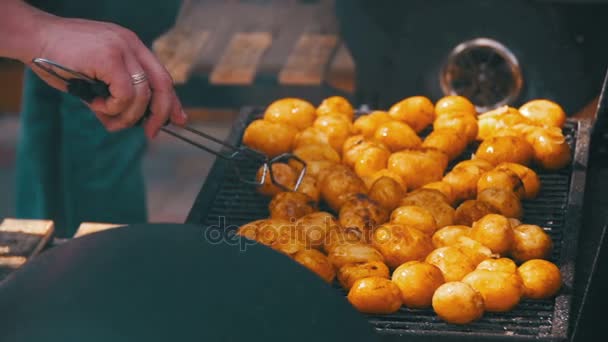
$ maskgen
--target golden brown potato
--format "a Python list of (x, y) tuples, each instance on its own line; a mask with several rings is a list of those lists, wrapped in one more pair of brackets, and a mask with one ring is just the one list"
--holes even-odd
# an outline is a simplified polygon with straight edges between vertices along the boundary
[(365, 182), (367, 189), (371, 189), (372, 185), (379, 179), (383, 177), (387, 177), (392, 179), (398, 183), (401, 187), (401, 188), (405, 193), (407, 190), (407, 185), (403, 179), (400, 175), (394, 172), (387, 169), (382, 170), (378, 171), (372, 175), (367, 177), (364, 177), (363, 180)]
[(315, 110), (314, 106), (305, 100), (294, 98), (285, 98), (272, 102), (267, 108), (264, 115), (264, 121), (286, 124), (296, 128), (296, 129), (301, 130), (311, 126), (315, 118)]
[(504, 216), (496, 214), (489, 214), (474, 223), (469, 235), (472, 239), (491, 249), (492, 252), (503, 255), (509, 251), (513, 243), (514, 235), (513, 230), (507, 218)]
[[(320, 186), (321, 179), (320, 175), (328, 170), (334, 168), (339, 164), (335, 162), (326, 160), (321, 160), (317, 161), (306, 161), (306, 170), (305, 175), (315, 178), (318, 182), (318, 186)], [(289, 164), (297, 173), (301, 172), (302, 164), (297, 162), (291, 162), (291, 160)]]
[(353, 168), (359, 159), (363, 152), (371, 148), (378, 148), (390, 152), (384, 145), (378, 142), (366, 139), (359, 135), (349, 137), (345, 142), (343, 146), (342, 152), (343, 158), (343, 163)]
[(455, 201), (455, 198), (454, 191), (451, 185), (445, 182), (441, 181), (436, 181), (438, 182), (433, 182), (426, 184), (421, 188), (424, 189), (431, 189), (436, 190), (442, 193), (447, 198), (448, 202), (448, 204), (452, 205)]
[(384, 257), (388, 266), (394, 268), (408, 261), (417, 260), (423, 260), (426, 256), (433, 248), (430, 236), (416, 229), (401, 225), (392, 223), (387, 223), (375, 229), (372, 236), (372, 245), (379, 250)]
[(337, 163), (340, 162), (340, 156), (333, 148), (328, 145), (305, 145), (307, 146), (300, 147), (294, 150), (292, 153), (306, 162), (313, 161), (325, 160)]
[(334, 278), (336, 274), (334, 268), (325, 255), (317, 250), (313, 249), (307, 250), (301, 250), (295, 253), (293, 257), (294, 260), (310, 270), (315, 273), (328, 283), (332, 283)]
[(521, 219), (523, 215), (523, 210), (520, 199), (513, 192), (502, 189), (498, 189), (490, 188), (491, 189), (486, 189), (478, 193), (477, 200), (485, 203), (491, 206), (499, 213), (509, 218), (514, 218)]
[(274, 241), (270, 247), (275, 250), (287, 255), (291, 257), (299, 251), (309, 249), (306, 242), (305, 238), (294, 229), (292, 229), (288, 232), (284, 232)]
[(457, 201), (465, 200), (475, 198), (477, 191), (477, 183), (482, 172), (480, 168), (473, 166), (468, 166), (466, 167), (455, 168), (443, 177), (442, 181), (448, 184), (452, 187), (454, 196)]
[(274, 123), (263, 120), (254, 120), (246, 129), (243, 136), (243, 143), (249, 147), (265, 154), (269, 157), (273, 157), (291, 151), (294, 139), (297, 131), (294, 127), (280, 123)]
[(374, 135), (375, 140), (379, 141), (387, 147), (393, 152), (399, 151), (408, 148), (416, 148), (420, 146), (422, 142), (420, 138), (412, 128), (403, 122), (393, 120), (379, 125)]
[(431, 149), (421, 149), (419, 150), (405, 150), (394, 153), (389, 157), (388, 164), (388, 169), (400, 175), (405, 181), (410, 189), (417, 189), (428, 183), (441, 180), (448, 163), (448, 159), (446, 155), (439, 151)]
[(313, 127), (326, 134), (328, 138), (330, 146), (336, 151), (340, 151), (345, 141), (351, 133), (352, 129), (352, 123), (343, 115), (338, 115), (331, 114), (318, 117), (313, 123)]
[(331, 229), (327, 234), (324, 241), (323, 250), (329, 255), (333, 249), (339, 246), (347, 244), (367, 244), (371, 238), (363, 235), (359, 230), (353, 229), (344, 229), (340, 227), (339, 229)]
[(437, 229), (437, 225), (432, 213), (420, 206), (400, 206), (393, 211), (390, 217), (390, 222), (397, 224), (417, 229), (429, 235), (433, 234)]
[(447, 202), (444, 195), (438, 191), (431, 189), (418, 189), (408, 194), (401, 202), (401, 206), (413, 205), (420, 206), (429, 211), (433, 215), (438, 229), (448, 225), (452, 225), (454, 220), (454, 213), (455, 211)]
[(313, 127), (309, 127), (297, 133), (294, 139), (293, 146), (294, 149), (310, 145), (329, 145), (329, 139), (327, 135), (323, 132)]
[(525, 190), (523, 182), (519, 176), (514, 172), (508, 169), (498, 170), (496, 169), (483, 173), (480, 177), (477, 183), (477, 191), (481, 192), (486, 189), (493, 188), (503, 189), (515, 193), (519, 198), (523, 198), (525, 195)]
[(437, 248), (454, 245), (460, 237), (468, 236), (469, 232), (470, 234), (471, 227), (462, 225), (450, 225), (442, 228), (435, 232), (432, 237), (432, 241), (435, 248)]
[(432, 305), (434, 310), (441, 319), (453, 324), (466, 324), (481, 318), (484, 312), (484, 303), (482, 295), (468, 284), (460, 282), (449, 282), (440, 286), (435, 292), (432, 299)]
[(499, 258), (497, 259), (487, 259), (483, 261), (477, 266), (476, 270), (486, 270), (494, 272), (505, 272), (515, 274), (517, 273), (517, 266), (514, 261), (508, 258)]
[(369, 198), (378, 203), (382, 207), (389, 211), (389, 212), (395, 209), (400, 203), (401, 199), (405, 196), (405, 192), (399, 183), (391, 177), (383, 176), (373, 183), (368, 193)]
[(428, 135), (424, 140), (421, 146), (427, 148), (434, 148), (444, 153), (448, 156), (449, 160), (453, 160), (462, 154), (466, 148), (468, 142), (467, 141), (463, 134), (452, 129), (447, 129), (443, 129), (435, 130)]
[(508, 218), (509, 222), (510, 223), (512, 228), (514, 228), (522, 224), (523, 223), (519, 220), (514, 218)]
[(526, 103), (519, 108), (520, 113), (530, 120), (536, 125), (541, 126), (548, 126), (563, 127), (566, 120), (566, 114), (560, 105), (554, 102), (544, 99), (536, 99), (538, 100), (533, 100)]
[(459, 225), (472, 226), (473, 223), (488, 214), (493, 213), (497, 213), (497, 210), (492, 207), (484, 202), (479, 201), (475, 200), (468, 200), (461, 203), (455, 211), (454, 224)]
[(324, 244), (328, 236), (329, 232), (335, 229), (341, 229), (337, 220), (330, 213), (324, 212), (317, 212), (308, 214), (298, 219), (295, 223), (295, 230), (299, 236), (303, 236), (305, 240), (310, 247), (320, 249)]
[(454, 166), (453, 170), (457, 169), (476, 170), (478, 174), (492, 170), (495, 166), (487, 161), (479, 159), (472, 159), (470, 160), (465, 160), (460, 162)]
[(294, 220), (316, 211), (316, 204), (309, 196), (296, 192), (281, 192), (275, 196), (269, 204), (270, 218), (277, 219)]
[(368, 148), (363, 150), (362, 150), (358, 157), (354, 166), (355, 171), (357, 175), (361, 177), (365, 177), (370, 176), (381, 170), (386, 169), (387, 163), (390, 156), (390, 152), (384, 148), (376, 146), (372, 146)]
[(261, 243), (265, 245), (270, 246), (282, 236), (287, 235), (294, 229), (292, 223), (286, 220), (280, 219), (264, 219), (251, 222), (241, 226), (237, 232), (237, 234), (247, 238)]
[(504, 312), (513, 309), (519, 302), (522, 296), (523, 291), (521, 278), (516, 273), (490, 271), (488, 270), (475, 270), (463, 278), (462, 282), (466, 283), (483, 295), (485, 310), (491, 312)]
[(355, 134), (360, 134), (368, 138), (372, 138), (376, 131), (379, 126), (384, 123), (393, 120), (390, 115), (386, 112), (382, 111), (374, 111), (369, 114), (361, 116), (354, 121), (353, 128)]
[(306, 195), (316, 202), (319, 202), (320, 198), (320, 189), (317, 180), (313, 177), (305, 174), (296, 192)]
[(496, 170), (504, 170), (508, 169), (517, 174), (521, 180), (523, 184), (525, 194), (524, 194), (523, 198), (530, 199), (537, 197), (540, 190), (541, 184), (540, 179), (536, 172), (529, 168), (523, 165), (515, 163), (510, 163), (506, 162), (500, 164), (496, 166)]
[(353, 285), (348, 294), (347, 299), (358, 311), (373, 314), (389, 314), (398, 311), (402, 304), (400, 291), (396, 284), (385, 278), (381, 277), (368, 277), (357, 280)]
[(328, 255), (330, 261), (337, 270), (347, 264), (358, 263), (362, 263), (376, 261), (384, 262), (384, 258), (378, 250), (369, 245), (361, 243), (343, 243), (332, 248)]
[(338, 212), (349, 195), (356, 194), (363, 194), (367, 192), (365, 185), (361, 179), (353, 172), (347, 168), (341, 168), (337, 167), (329, 170), (327, 174), (320, 180), (321, 196), (335, 212)]
[[(276, 182), (290, 189), (294, 187), (298, 176), (294, 170), (289, 165), (282, 163), (274, 163), (272, 166), (273, 175)], [(257, 191), (262, 194), (268, 196), (273, 196), (285, 190), (280, 188), (274, 184), (271, 178), (270, 171), (267, 169), (263, 184), (257, 188)], [(260, 182), (262, 178), (263, 172), (265, 166), (261, 166), (256, 173), (256, 181)]]
[(443, 275), (439, 269), (435, 266), (424, 262), (414, 261), (410, 261), (399, 266), (392, 274), (392, 280), (400, 289), (403, 304), (410, 308), (426, 308), (431, 306), (433, 295), (436, 289), (444, 283)]
[(370, 277), (379, 277), (389, 279), (390, 275), (389, 269), (383, 262), (377, 261), (370, 261), (370, 262), (347, 264), (340, 268), (337, 273), (337, 278), (344, 289), (349, 290), (357, 280)]
[(439, 130), (450, 129), (460, 133), (465, 139), (468, 143), (473, 141), (476, 139), (478, 132), (478, 125), (477, 121), (475, 117), (471, 115), (463, 113), (452, 113), (439, 116), (433, 123), (433, 130)]
[(333, 115), (337, 113), (345, 116), (348, 120), (352, 121), (354, 114), (354, 110), (352, 106), (348, 100), (343, 97), (339, 96), (333, 96), (323, 100), (322, 102), (316, 110), (316, 114), (319, 116), (328, 115)]
[(487, 259), (491, 258), (495, 256), (489, 248), (474, 240), (470, 238), (465, 236), (460, 236), (452, 246), (457, 248), (466, 255), (467, 255), (474, 265), (476, 266), (483, 261)]
[(449, 201), (447, 197), (441, 192), (435, 189), (421, 188), (422, 189), (417, 189), (410, 192), (403, 198), (402, 205), (419, 205), (424, 207), (431, 203), (441, 202), (448, 203)]
[(561, 274), (559, 268), (554, 264), (548, 261), (540, 259), (535, 259), (524, 262), (518, 269), (518, 272), (523, 282), (524, 297), (535, 299), (542, 299), (554, 296), (559, 290), (561, 286)]
[(495, 136), (484, 140), (479, 146), (475, 154), (475, 159), (480, 159), (485, 160), (494, 165), (497, 165), (504, 162), (510, 162), (528, 165), (534, 155), (534, 151), (532, 147), (524, 138), (513, 136)]
[(441, 247), (433, 251), (426, 257), (425, 262), (434, 265), (440, 269), (446, 282), (453, 281), (458, 281), (476, 268), (473, 262), (469, 257), (457, 248), (452, 246), (447, 246), (445, 247)]
[(339, 222), (343, 228), (347, 228), (356, 229), (367, 236), (371, 230), (388, 221), (389, 214), (388, 210), (382, 207), (376, 202), (372, 200), (365, 194), (355, 194), (348, 196), (339, 211)]
[(503, 106), (482, 114), (478, 116), (478, 122), (479, 130), (477, 140), (484, 140), (494, 136), (519, 136), (521, 133), (516, 129), (511, 129), (519, 125), (529, 125), (532, 123), (527, 119), (515, 108), (506, 106)]
[(532, 145), (535, 162), (546, 169), (552, 170), (556, 170), (566, 166), (571, 162), (571, 150), (560, 129), (555, 127), (548, 128), (536, 127), (526, 137), (527, 141)]
[(460, 96), (453, 95), (449, 95), (444, 97), (437, 101), (435, 105), (435, 111), (437, 118), (445, 114), (456, 113), (464, 113), (475, 117), (477, 113), (475, 106), (467, 98)]
[(433, 104), (427, 97), (421, 96), (412, 96), (400, 101), (392, 106), (389, 111), (390, 116), (394, 119), (405, 123), (417, 132), (421, 131), (433, 122), (435, 117)]
[(517, 261), (522, 262), (533, 259), (544, 259), (549, 257), (552, 249), (553, 244), (551, 238), (541, 227), (534, 225), (523, 224), (513, 228), (514, 239), (511, 251), (511, 256)]

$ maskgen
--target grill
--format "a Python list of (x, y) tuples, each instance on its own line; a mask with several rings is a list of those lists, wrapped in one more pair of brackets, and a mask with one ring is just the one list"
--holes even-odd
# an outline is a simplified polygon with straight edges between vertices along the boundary
[[(568, 338), (574, 275), (574, 269), (578, 235), (580, 226), (591, 127), (590, 122), (569, 120), (563, 130), (574, 153), (573, 161), (569, 167), (556, 172), (549, 173), (537, 170), (542, 181), (541, 193), (534, 201), (523, 201), (524, 213), (523, 222), (542, 226), (550, 235), (555, 243), (551, 260), (560, 266), (563, 278), (563, 286), (557, 298), (546, 300), (524, 300), (512, 311), (505, 313), (486, 313), (479, 321), (463, 326), (448, 324), (438, 318), (431, 309), (414, 310), (403, 307), (397, 313), (389, 315), (367, 315), (368, 321), (385, 341), (403, 341), (407, 340), (426, 341), (441, 339), (442, 341), (484, 339), (512, 341), (536, 340), (545, 341), (560, 341)], [(251, 221), (267, 217), (269, 199), (257, 193), (253, 187), (238, 182), (238, 177), (228, 162), (218, 159), (213, 166), (207, 179), (194, 204), (187, 220), (188, 223), (200, 224), (223, 233), (233, 232), (241, 225)], [(240, 144), (243, 131), (247, 124), (262, 115), (263, 110), (259, 108), (243, 108), (233, 127), (227, 142)], [(259, 165), (243, 162), (238, 165), (244, 175), (253, 178)], [(458, 161), (469, 158), (477, 146), (471, 145), (459, 160), (454, 161), (450, 167)], [(344, 290), (335, 284), (336, 292), (346, 295)], [(322, 205), (321, 210), (330, 211)]]

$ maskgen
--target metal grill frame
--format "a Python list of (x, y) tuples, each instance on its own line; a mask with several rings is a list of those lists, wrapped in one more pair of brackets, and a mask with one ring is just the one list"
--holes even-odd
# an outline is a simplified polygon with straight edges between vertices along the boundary
[[(582, 219), (584, 193), (592, 123), (588, 120), (579, 120), (569, 119), (568, 124), (573, 125), (575, 139), (573, 149), (573, 157), (570, 169), (570, 177), (562, 231), (562, 239), (559, 254), (563, 285), (559, 295), (555, 299), (550, 327), (550, 331), (535, 335), (525, 335), (500, 333), (501, 326), (495, 326), (497, 333), (477, 332), (473, 329), (468, 329), (454, 326), (454, 331), (413, 329), (399, 330), (388, 327), (379, 327), (378, 322), (374, 322), (379, 316), (368, 316), (368, 320), (373, 324), (383, 341), (471, 341), (478, 339), (497, 341), (567, 341), (571, 326), (572, 303), (577, 245)], [(214, 164), (194, 203), (185, 223), (200, 224), (205, 222), (213, 206), (216, 196), (222, 187), (224, 178), (231, 166), (225, 160), (217, 159)], [(262, 109), (255, 107), (243, 107), (234, 123), (226, 142), (237, 145), (241, 143), (242, 135), (248, 123), (256, 116), (261, 114)], [(508, 319), (508, 313), (503, 317)], [(252, 186), (251, 191), (256, 191)]]

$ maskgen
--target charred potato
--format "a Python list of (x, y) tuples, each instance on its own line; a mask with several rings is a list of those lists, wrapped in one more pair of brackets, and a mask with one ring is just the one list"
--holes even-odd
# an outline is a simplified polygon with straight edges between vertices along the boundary
[(368, 243), (372, 236), (366, 236), (362, 234), (359, 230), (355, 229), (342, 229), (341, 227), (338, 229), (331, 229), (327, 234), (323, 246), (323, 250), (329, 255), (336, 247), (349, 244), (353, 244), (364, 245)]
[(406, 150), (394, 153), (389, 157), (388, 164), (388, 169), (400, 175), (405, 181), (410, 189), (417, 189), (428, 183), (441, 180), (448, 163), (448, 159), (446, 155), (440, 151), (429, 149), (421, 149), (419, 150)]
[(309, 197), (301, 193), (295, 192), (283, 192), (276, 195), (269, 204), (270, 217), (276, 219), (294, 220), (316, 211), (316, 203)]
[(465, 139), (468, 143), (473, 141), (476, 139), (478, 132), (478, 125), (477, 121), (474, 116), (468, 114), (462, 113), (451, 113), (449, 114), (445, 114), (440, 116), (434, 121), (433, 126), (433, 130), (441, 130), (450, 129), (460, 133)]
[(435, 130), (428, 135), (424, 140), (421, 146), (425, 148), (433, 148), (442, 152), (448, 156), (449, 160), (455, 159), (463, 153), (467, 145), (467, 140), (461, 133), (451, 129), (441, 129), (439, 130)]
[(443, 194), (436, 190), (430, 189), (418, 189), (408, 194), (401, 202), (401, 206), (413, 205), (420, 206), (429, 211), (433, 216), (437, 225), (437, 228), (441, 228), (445, 226), (453, 224), (454, 216), (454, 210), (447, 202), (447, 200)]
[(305, 100), (294, 98), (285, 98), (276, 101), (269, 105), (266, 110), (264, 116), (264, 121), (279, 123), (289, 125), (299, 130), (302, 130), (311, 126), (316, 117), (314, 106)]
[(535, 162), (546, 169), (555, 170), (565, 167), (571, 162), (571, 150), (560, 129), (554, 127), (548, 128), (537, 127), (526, 136), (527, 141), (532, 145)]
[(317, 250), (313, 249), (307, 250), (301, 250), (297, 252), (293, 255), (293, 259), (316, 274), (328, 283), (332, 283), (334, 279), (336, 274), (334, 269), (328, 258), (322, 253)]
[(524, 138), (516, 136), (495, 136), (484, 140), (479, 146), (475, 154), (475, 158), (485, 160), (495, 165), (505, 162), (519, 163), (520, 164), (528, 165), (534, 155), (534, 150), (530, 144)]
[(375, 140), (379, 141), (387, 147), (393, 152), (399, 151), (408, 148), (415, 148), (420, 146), (422, 142), (420, 138), (412, 128), (403, 122), (393, 120), (379, 125), (374, 135)]
[(548, 261), (540, 259), (535, 259), (527, 261), (518, 268), (518, 273), (523, 282), (524, 297), (535, 299), (543, 299), (552, 297), (558, 292), (561, 286), (561, 274), (559, 268), (554, 264)]
[(401, 185), (394, 179), (386, 176), (383, 176), (374, 182), (370, 188), (368, 194), (369, 198), (374, 201), (387, 210), (390, 211), (394, 210), (400, 204), (401, 200), (405, 195), (405, 192)]
[(453, 281), (458, 281), (476, 268), (472, 260), (465, 254), (457, 248), (452, 246), (447, 246), (445, 247), (441, 247), (433, 251), (426, 257), (425, 262), (434, 265), (440, 269), (446, 282)]
[(433, 248), (430, 236), (416, 229), (405, 226), (392, 223), (387, 223), (375, 229), (372, 236), (372, 245), (379, 250), (384, 257), (388, 266), (394, 268), (408, 261), (417, 260), (423, 260), (426, 256)]
[(446, 114), (457, 113), (463, 113), (475, 117), (477, 113), (475, 106), (466, 98), (462, 96), (450, 95), (444, 97), (437, 101), (435, 105), (435, 112), (437, 117), (440, 117)]
[(497, 210), (492, 207), (484, 202), (479, 201), (475, 200), (467, 200), (460, 204), (455, 212), (454, 224), (459, 225), (472, 226), (473, 223), (488, 214), (497, 213)]
[(469, 236), (483, 245), (491, 249), (492, 252), (503, 255), (507, 253), (511, 248), (514, 238), (514, 234), (508, 219), (504, 216), (496, 214), (488, 214), (473, 224), (472, 229)]
[(407, 184), (400, 175), (394, 172), (387, 169), (382, 170), (378, 171), (371, 176), (366, 177), (363, 179), (368, 189), (371, 189), (372, 185), (379, 179), (383, 177), (387, 177), (392, 179), (396, 181), (400, 185), (402, 190), (405, 192), (407, 191)]
[(523, 215), (523, 210), (520, 199), (513, 192), (502, 189), (496, 189), (492, 188), (490, 189), (486, 189), (478, 193), (477, 200), (485, 203), (491, 206), (499, 213), (507, 217), (520, 219)]
[(279, 219), (262, 219), (245, 224), (238, 229), (237, 234), (265, 245), (270, 246), (276, 242), (281, 237), (286, 235), (288, 236), (293, 230), (293, 224), (287, 220)]
[(254, 120), (246, 129), (243, 136), (243, 143), (249, 147), (261, 152), (265, 154), (269, 157), (274, 157), (283, 153), (290, 153), (297, 130), (293, 127), (285, 124), (269, 122), (264, 120)]
[(540, 179), (536, 172), (529, 168), (523, 165), (515, 163), (510, 163), (506, 162), (500, 164), (496, 166), (496, 170), (509, 170), (515, 173), (521, 180), (523, 184), (524, 190), (524, 194), (523, 198), (530, 199), (537, 197), (541, 186)]
[(384, 148), (377, 146), (372, 146), (360, 152), (355, 164), (354, 169), (356, 174), (361, 177), (365, 177), (370, 176), (381, 170), (386, 169), (387, 163), (390, 156), (390, 152)]
[(467, 283), (481, 294), (484, 300), (485, 310), (491, 312), (503, 312), (511, 310), (518, 304), (522, 296), (523, 291), (521, 278), (516, 273), (502, 272), (495, 272), (487, 270), (475, 270), (463, 278), (462, 282)]
[(460, 282), (449, 282), (440, 286), (435, 292), (432, 299), (432, 306), (437, 315), (448, 323), (457, 324), (466, 324), (481, 318), (484, 312), (484, 303), (482, 295), (468, 284)]
[(394, 283), (387, 279), (382, 277), (369, 277), (357, 280), (353, 285), (348, 294), (347, 299), (358, 311), (373, 314), (389, 314), (397, 311), (402, 306), (400, 289)]
[(402, 206), (395, 209), (390, 216), (390, 222), (397, 224), (417, 229), (429, 235), (434, 233), (437, 229), (437, 225), (433, 216), (429, 211), (420, 206)]
[(331, 249), (328, 255), (330, 261), (336, 269), (339, 269), (345, 265), (355, 263), (362, 263), (376, 261), (384, 262), (384, 258), (380, 252), (372, 246), (360, 243), (347, 243), (338, 245)]
[(483, 261), (487, 259), (491, 258), (495, 256), (489, 248), (483, 245), (477, 241), (465, 236), (460, 236), (452, 246), (456, 247), (463, 253), (468, 256), (472, 263), (476, 266)]
[(452, 205), (455, 201), (455, 196), (454, 191), (451, 185), (446, 182), (440, 181), (436, 181), (438, 182), (433, 182), (426, 184), (421, 188), (424, 189), (429, 189), (436, 190), (442, 193), (446, 198), (448, 202), (448, 204)]
[(483, 261), (477, 266), (476, 270), (486, 270), (494, 272), (505, 272), (515, 274), (517, 273), (517, 266), (514, 261), (508, 258), (500, 258), (498, 259), (487, 259)]
[[(290, 189), (294, 187), (298, 176), (294, 170), (288, 165), (284, 163), (274, 163), (272, 166), (272, 171), (276, 182)], [(258, 192), (267, 196), (273, 196), (283, 191), (284, 190), (275, 185), (271, 178), (269, 170), (267, 170), (262, 186), (257, 187)], [(263, 176), (264, 166), (261, 166), (256, 175), (256, 181), (260, 182)]]
[(533, 259), (543, 259), (548, 258), (551, 252), (553, 244), (551, 238), (540, 226), (524, 224), (513, 228), (514, 234), (514, 238), (511, 252), (511, 256), (517, 261), (522, 262)]
[(382, 207), (376, 202), (370, 199), (367, 195), (361, 194), (353, 194), (346, 199), (339, 212), (339, 220), (342, 227), (346, 228), (356, 229), (367, 235), (369, 234), (367, 233), (388, 220), (388, 210)]
[(323, 246), (330, 231), (337, 229), (341, 229), (337, 220), (330, 214), (326, 212), (317, 212), (308, 214), (298, 219), (295, 223), (295, 228), (299, 235), (303, 236), (309, 246), (319, 249)]
[(566, 120), (566, 114), (560, 105), (554, 102), (544, 99), (536, 99), (538, 100), (533, 100), (526, 103), (519, 108), (520, 113), (538, 126), (546, 126), (563, 127)]
[(322, 197), (334, 211), (338, 212), (346, 200), (349, 195), (356, 194), (363, 194), (367, 192), (365, 185), (361, 179), (349, 169), (336, 167), (331, 169), (320, 181), (321, 193)]
[(308, 249), (305, 239), (301, 239), (295, 234), (290, 234), (285, 234), (280, 236), (275, 242), (270, 245), (271, 248), (284, 254), (291, 257), (296, 253), (300, 251)]
[(370, 277), (379, 277), (389, 279), (390, 275), (389, 269), (383, 262), (377, 261), (372, 261), (370, 262), (347, 264), (343, 266), (338, 270), (337, 275), (338, 280), (344, 289), (349, 290), (357, 280)]
[(432, 123), (435, 117), (433, 103), (427, 98), (423, 96), (411, 96), (393, 105), (389, 111), (389, 115), (394, 119), (405, 123), (417, 132), (421, 131)]
[(337, 115), (331, 114), (321, 116), (316, 119), (313, 124), (313, 127), (326, 134), (328, 138), (330, 146), (336, 151), (340, 151), (345, 141), (350, 136), (352, 129), (352, 122), (343, 115)]
[(339, 96), (333, 96), (323, 100), (322, 102), (316, 110), (316, 114), (319, 116), (339, 114), (344, 115), (348, 120), (352, 121), (354, 114), (354, 110), (352, 106), (348, 100), (343, 97)]
[(309, 127), (297, 133), (294, 139), (293, 145), (294, 149), (301, 147), (312, 145), (329, 145), (329, 139), (327, 135), (323, 132), (313, 127)]
[(439, 269), (435, 266), (424, 262), (414, 261), (410, 261), (399, 266), (392, 274), (392, 281), (399, 287), (403, 304), (410, 308), (426, 308), (431, 306), (433, 295), (436, 289), (444, 283), (443, 275)]
[(484, 173), (480, 177), (477, 183), (477, 191), (481, 192), (486, 189), (493, 188), (503, 189), (515, 193), (519, 198), (523, 198), (526, 193), (523, 181), (521, 179), (516, 173), (508, 169), (499, 170), (495, 169)]
[(432, 241), (435, 248), (437, 248), (454, 245), (460, 237), (465, 237), (470, 233), (471, 227), (466, 226), (462, 225), (450, 225), (442, 228), (435, 232), (432, 237)]
[(363, 115), (358, 118), (354, 121), (353, 128), (355, 134), (360, 134), (368, 138), (372, 138), (374, 135), (378, 127), (382, 124), (393, 120), (390, 115), (386, 112), (382, 111), (374, 111), (367, 115)]

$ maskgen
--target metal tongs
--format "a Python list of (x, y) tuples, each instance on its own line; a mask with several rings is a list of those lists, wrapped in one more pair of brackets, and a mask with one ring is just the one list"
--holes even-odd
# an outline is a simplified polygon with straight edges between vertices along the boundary
[[(217, 151), (204, 144), (195, 141), (172, 129), (169, 120), (161, 130), (170, 135), (232, 163), (234, 169), (240, 181), (247, 184), (258, 186), (263, 185), (268, 175), (274, 185), (286, 191), (297, 191), (306, 172), (306, 163), (300, 158), (290, 153), (285, 153), (275, 157), (271, 158), (256, 150), (245, 146), (236, 147), (208, 134), (188, 126), (180, 128), (184, 130), (219, 145), (223, 146), (222, 151)], [(106, 98), (110, 96), (108, 85), (101, 81), (89, 77), (77, 71), (68, 68), (60, 64), (44, 58), (35, 58), (32, 63), (50, 75), (64, 82), (68, 93), (78, 97), (88, 103), (98, 97)], [(272, 164), (280, 162), (287, 162), (291, 160), (301, 163), (302, 167), (294, 186), (290, 188), (278, 182), (273, 172)], [(262, 174), (259, 180), (255, 179), (251, 180), (244, 177), (237, 164), (243, 158), (262, 164)], [(138, 123), (142, 123), (150, 114), (149, 108)]]

